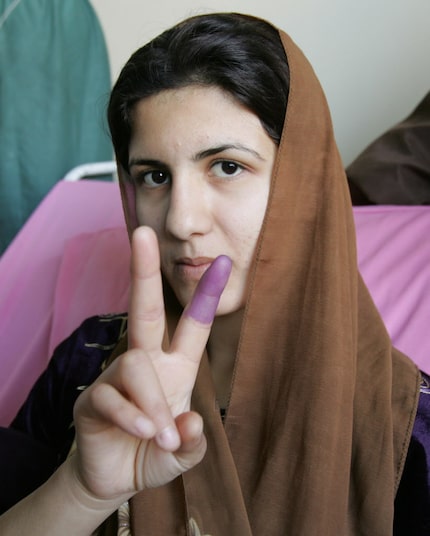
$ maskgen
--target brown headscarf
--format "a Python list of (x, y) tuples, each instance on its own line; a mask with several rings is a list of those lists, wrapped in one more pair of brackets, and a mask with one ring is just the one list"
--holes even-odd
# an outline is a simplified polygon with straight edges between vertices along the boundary
[(354, 226), (347, 183), (334, 138), (326, 100), (310, 64), (288, 36), (280, 32), (290, 66), (291, 82), (285, 125), (274, 169), (267, 211), (257, 247), (225, 424), (221, 421), (207, 355), (203, 359), (193, 396), (193, 408), (203, 416), (208, 443), (207, 455), (200, 464), (170, 484), (157, 489), (143, 491), (131, 500), (132, 533), (138, 535), (280, 536), (343, 535), (385, 536), (392, 533), (394, 499), (409, 443), (418, 397), (419, 374), (415, 366), (392, 346), (381, 319), (359, 275), (357, 267)]

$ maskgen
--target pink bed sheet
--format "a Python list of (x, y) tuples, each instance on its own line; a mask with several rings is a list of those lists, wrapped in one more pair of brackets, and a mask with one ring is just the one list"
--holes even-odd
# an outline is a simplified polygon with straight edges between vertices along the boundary
[[(8, 424), (49, 359), (55, 346), (71, 333), (85, 318), (94, 314), (118, 312), (127, 310), (129, 246), (123, 219), (118, 186), (113, 183), (83, 180), (76, 183), (60, 182), (50, 193), (0, 260), (0, 336), (2, 351), (0, 358), (1, 385), (0, 390), (0, 425)], [(427, 241), (430, 236), (430, 207), (378, 207), (354, 208), (360, 269), (396, 346), (409, 355), (424, 370), (430, 372), (430, 247)]]
[[(102, 308), (123, 310), (127, 307), (122, 284), (119, 292), (121, 299), (110, 283), (112, 269), (116, 274), (111, 257), (108, 261), (98, 257), (100, 250), (90, 253), (87, 244), (89, 237), (87, 233), (98, 233), (107, 229), (115, 229), (115, 241), (120, 235), (127, 256), (128, 249), (118, 184), (93, 180), (83, 180), (76, 182), (60, 182), (50, 192), (0, 259), (0, 339), (1, 343), (0, 368), (0, 425), (7, 424), (25, 398), (29, 390), (49, 360), (53, 347), (79, 324), (84, 316), (103, 312)], [(74, 298), (72, 284), (77, 279), (76, 242), (82, 242), (84, 260), (79, 265), (89, 268)], [(84, 282), (88, 282), (87, 276), (93, 280), (83, 289)], [(92, 269), (104, 265), (104, 272)], [(71, 303), (70, 315), (66, 313), (66, 307)], [(116, 260), (121, 260), (117, 254)]]
[(411, 357), (423, 371), (430, 373), (430, 207), (424, 206), (373, 206), (354, 208), (357, 237), (358, 260), (361, 273), (369, 289), (396, 347)]

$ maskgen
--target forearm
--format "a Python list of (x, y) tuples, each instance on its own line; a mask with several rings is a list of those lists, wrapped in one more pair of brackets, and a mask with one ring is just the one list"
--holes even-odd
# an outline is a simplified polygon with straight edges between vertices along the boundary
[(31, 534), (35, 536), (41, 535), (45, 536), (63, 534), (70, 536), (82, 536), (89, 535), (113, 512), (130, 496), (122, 496), (112, 500), (101, 500), (90, 495), (79, 482), (74, 473), (74, 461), (71, 457), (57, 470), (47, 482), (0, 517), (0, 535), (5, 536), (15, 536), (19, 534)]

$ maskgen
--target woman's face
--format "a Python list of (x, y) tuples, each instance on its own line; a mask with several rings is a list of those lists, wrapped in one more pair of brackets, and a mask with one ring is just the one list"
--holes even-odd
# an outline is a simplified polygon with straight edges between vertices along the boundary
[(133, 113), (133, 132), (129, 149), (129, 170), (136, 189), (136, 213), (139, 224), (152, 227), (159, 238), (162, 271), (183, 307), (189, 302), (197, 283), (214, 258), (222, 254), (229, 256), (232, 261), (232, 272), (227, 286), (222, 296), (217, 314), (229, 314), (242, 308), (245, 304), (247, 279), (267, 204), (272, 170), (277, 147), (263, 128), (257, 116), (236, 102), (230, 95), (215, 87), (189, 86), (181, 89), (167, 90), (138, 102)]

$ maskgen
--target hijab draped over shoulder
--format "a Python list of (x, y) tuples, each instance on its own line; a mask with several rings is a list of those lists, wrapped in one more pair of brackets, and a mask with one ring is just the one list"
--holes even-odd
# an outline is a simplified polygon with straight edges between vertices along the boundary
[[(278, 536), (345, 535), (385, 536), (392, 533), (394, 499), (407, 452), (418, 399), (419, 374), (414, 364), (393, 347), (382, 321), (359, 274), (357, 266), (354, 224), (347, 182), (334, 137), (327, 102), (311, 66), (289, 36), (280, 32), (290, 68), (290, 91), (282, 138), (274, 168), (267, 210), (257, 246), (227, 412), (222, 423), (209, 368), (210, 355), (203, 357), (191, 404), (204, 418), (208, 449), (202, 463), (164, 487), (142, 491), (131, 500), (131, 528), (134, 535)], [(175, 324), (174, 308), (167, 299), (166, 306), (170, 324)], [(124, 193), (125, 216), (130, 220), (131, 208)]]

